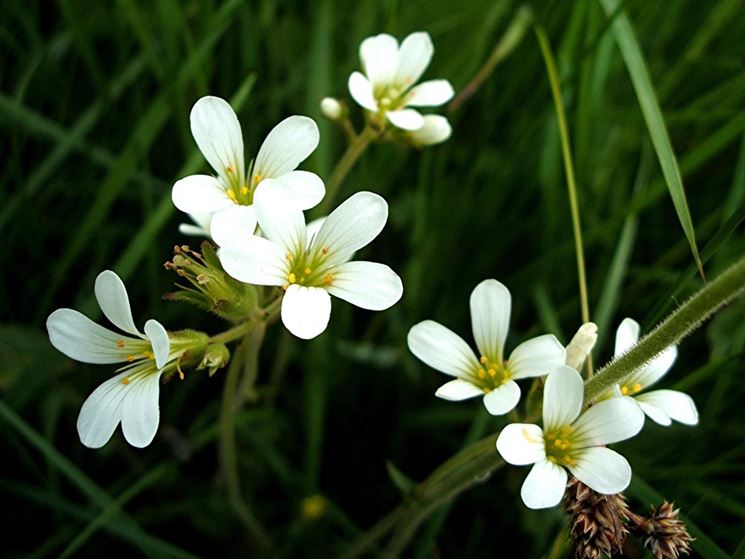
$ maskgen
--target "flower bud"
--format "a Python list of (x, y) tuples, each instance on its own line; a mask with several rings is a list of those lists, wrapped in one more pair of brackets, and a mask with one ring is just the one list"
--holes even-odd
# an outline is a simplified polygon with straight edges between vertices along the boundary
[(324, 97), (320, 103), (320, 109), (322, 114), (331, 121), (338, 121), (343, 118), (345, 111), (344, 106), (337, 99), (330, 97)]
[(197, 369), (200, 370), (207, 369), (209, 377), (213, 376), (218, 369), (223, 368), (227, 365), (230, 359), (230, 353), (225, 344), (219, 343), (214, 343), (207, 346), (201, 361)]
[(597, 340), (597, 325), (589, 321), (581, 326), (566, 348), (566, 357), (565, 364), (579, 371), (593, 348)]
[(447, 118), (441, 115), (424, 115), (424, 123), (422, 127), (416, 130), (406, 132), (405, 135), (406, 140), (415, 147), (423, 147), (444, 142), (451, 136), (452, 129)]

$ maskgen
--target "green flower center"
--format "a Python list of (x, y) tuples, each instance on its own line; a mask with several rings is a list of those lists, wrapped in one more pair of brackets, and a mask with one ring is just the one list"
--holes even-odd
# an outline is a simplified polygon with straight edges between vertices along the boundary
[(314, 250), (312, 246), (310, 250), (306, 250), (301, 255), (296, 256), (288, 252), (285, 256), (290, 264), (290, 269), (287, 275), (287, 280), (284, 286), (285, 290), (291, 285), (296, 284), (308, 287), (325, 287), (330, 286), (333, 282), (334, 276), (332, 272), (333, 266), (329, 266), (326, 261), (329, 253), (328, 247), (324, 247), (319, 250)]
[(505, 362), (497, 361), (492, 361), (487, 357), (482, 355), (479, 360), (480, 366), (473, 371), (471, 381), (485, 392), (489, 392), (509, 382), (512, 378), (512, 373)]
[(561, 428), (548, 431), (544, 434), (544, 440), (545, 452), (548, 460), (556, 464), (566, 466), (571, 466), (576, 465), (576, 444), (572, 443), (573, 433), (573, 428), (570, 426), (565, 426)]

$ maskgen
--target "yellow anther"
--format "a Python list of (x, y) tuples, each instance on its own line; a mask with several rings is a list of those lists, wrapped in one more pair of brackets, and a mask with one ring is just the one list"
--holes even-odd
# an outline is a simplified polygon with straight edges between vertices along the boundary
[(144, 351), (143, 354), (144, 357), (151, 360), (154, 360), (154, 354), (150, 351)]
[(495, 368), (491, 367), (488, 370), (488, 372), (491, 377), (495, 377), (497, 375), (497, 371)]
[(234, 168), (230, 165), (227, 165), (225, 168), (226, 173), (231, 174), (234, 172)]
[(639, 383), (637, 383), (633, 385), (632, 388), (633, 393), (635, 393), (641, 391), (642, 387), (643, 386)]
[(128, 377), (124, 377), (121, 381), (122, 384), (124, 385), (128, 385), (130, 383), (130, 379)]
[(127, 355), (126, 359), (128, 362), (132, 362), (137, 358), (133, 355)]
[(236, 194), (235, 193), (232, 189), (228, 189), (227, 191), (227, 195), (232, 201), (236, 202), (237, 200)]
[(629, 388), (625, 385), (621, 387), (620, 390), (623, 395), (628, 395), (629, 391)]
[(288, 276), (288, 280), (289, 284), (293, 284), (296, 283), (297, 279), (295, 274), (291, 272)]
[(333, 281), (333, 274), (329, 272), (330, 273), (326, 273), (322, 280), (322, 282), (326, 285), (331, 285)]
[(179, 369), (178, 371), (179, 379), (183, 381), (185, 377), (184, 372)]
[(121, 339), (116, 342), (117, 347), (122, 348), (126, 347), (125, 346), (125, 341), (122, 339)]
[(262, 177), (258, 174), (254, 174), (253, 178), (253, 182), (256, 183), (260, 182), (262, 179)]
[(242, 187), (241, 188), (241, 194), (246, 195), (250, 192), (249, 191), (248, 187), (244, 186)]
[(307, 275), (311, 274), (312, 271), (310, 267), (306, 267), (304, 270), (304, 274)]
[(546, 435), (546, 439), (550, 441), (552, 441), (556, 439), (556, 435), (552, 434), (554, 433), (550, 433)]
[(484, 379), (486, 378), (486, 372), (482, 369), (480, 367), (477, 374), (479, 378)]
[(485, 365), (489, 363), (489, 361), (487, 357), (485, 356), (481, 356), (479, 360), (481, 364)]
[(285, 256), (288, 261), (292, 261), (293, 259), (293, 254), (289, 252), (287, 252)]
[(327, 255), (329, 252), (329, 247), (323, 247), (321, 252), (325, 255)]

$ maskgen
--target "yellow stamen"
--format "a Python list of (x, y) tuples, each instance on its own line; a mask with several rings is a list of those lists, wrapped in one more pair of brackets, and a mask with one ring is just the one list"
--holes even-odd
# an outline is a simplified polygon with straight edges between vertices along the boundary
[(117, 347), (122, 348), (126, 347), (125, 346), (125, 341), (122, 339), (121, 339), (116, 342)]
[(144, 350), (143, 355), (146, 359), (153, 360), (154, 360), (154, 354), (150, 351), (145, 351)]
[(292, 261), (293, 259), (293, 254), (289, 252), (286, 253), (286, 258), (288, 261)]
[(291, 272), (288, 276), (288, 280), (289, 284), (295, 284), (297, 280), (296, 276), (295, 274)]
[(629, 388), (625, 385), (621, 387), (620, 390), (623, 395), (628, 395), (629, 391)]
[(637, 383), (633, 385), (632, 388), (633, 393), (635, 393), (641, 391), (642, 387), (643, 386), (639, 383)]
[(225, 169), (226, 173), (231, 174), (234, 172), (234, 168), (230, 165), (227, 165)]
[(254, 183), (257, 183), (261, 181), (262, 179), (262, 177), (258, 174), (254, 174), (253, 179)]
[(323, 247), (322, 249), (322, 253), (325, 255), (329, 253), (329, 247)]
[(249, 191), (248, 187), (244, 186), (242, 187), (241, 188), (241, 194), (246, 195), (250, 192)]
[(331, 285), (333, 281), (333, 274), (329, 272), (323, 277), (322, 282), (326, 285)]
[(310, 267), (306, 267), (304, 270), (304, 274), (306, 275), (310, 275), (312, 271)]
[(132, 362), (137, 358), (133, 355), (127, 355), (126, 359), (128, 362)]
[(130, 379), (128, 377), (124, 377), (121, 381), (122, 384), (124, 385), (128, 385), (130, 383)]
[(485, 365), (489, 362), (487, 357), (483, 356), (481, 356), (479, 360), (481, 364)]
[(237, 198), (235, 193), (232, 189), (228, 189), (230, 190), (227, 190), (227, 195), (232, 201), (236, 202), (237, 200)]

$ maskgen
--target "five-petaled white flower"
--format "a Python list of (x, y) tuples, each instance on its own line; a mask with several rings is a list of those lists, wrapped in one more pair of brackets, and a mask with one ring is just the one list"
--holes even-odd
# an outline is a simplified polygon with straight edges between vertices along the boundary
[(108, 270), (99, 274), (95, 283), (95, 295), (101, 309), (110, 322), (123, 331), (136, 337), (122, 335), (97, 324), (76, 310), (65, 308), (54, 311), (47, 320), (48, 333), (52, 345), (66, 355), (81, 362), (97, 364), (127, 363), (117, 375), (100, 385), (85, 401), (78, 417), (77, 428), (81, 442), (89, 448), (99, 448), (108, 442), (120, 421), (125, 439), (135, 447), (145, 447), (153, 440), (159, 424), (159, 380), (166, 367), (175, 367), (176, 359), (185, 351), (174, 348), (164, 327), (154, 319), (147, 320), (142, 334), (134, 324), (126, 289), (122, 281), (114, 272)]
[[(621, 396), (632, 396), (647, 416), (660, 425), (669, 426), (674, 420), (687, 425), (697, 425), (699, 418), (697, 408), (691, 397), (683, 392), (665, 389), (652, 391), (640, 394), (644, 390), (662, 378), (672, 366), (677, 356), (677, 346), (671, 346), (653, 360), (630, 375), (623, 384), (608, 392), (604, 397)], [(640, 329), (639, 323), (630, 318), (625, 318), (617, 329), (614, 354), (616, 359), (621, 356), (638, 342)]]
[[(192, 134), (202, 154), (217, 173), (217, 177), (206, 175), (191, 175), (177, 181), (173, 186), (172, 199), (175, 206), (182, 211), (193, 214), (200, 228), (189, 225), (185, 228), (188, 233), (197, 233), (208, 226), (210, 235), (217, 244), (222, 245), (234, 237), (253, 234), (257, 223), (252, 203), (257, 190), (269, 188), (282, 192), (289, 203), (293, 203), (303, 210), (311, 208), (318, 204), (325, 194), (324, 182), (314, 173), (294, 170), (318, 147), (319, 133), (316, 123), (307, 116), (290, 116), (273, 128), (262, 144), (255, 160), (246, 171), (241, 126), (235, 113), (226, 100), (207, 95), (196, 102), (190, 116)], [(204, 214), (211, 215), (211, 219), (207, 220)]]
[(521, 491), (522, 500), (529, 508), (536, 509), (551, 507), (559, 503), (564, 493), (568, 477), (565, 467), (578, 479), (595, 491), (602, 494), (614, 494), (622, 491), (630, 484), (631, 468), (624, 457), (603, 445), (625, 440), (637, 434), (643, 426), (644, 415), (634, 401), (627, 397), (614, 398), (597, 403), (581, 414), (584, 384), (579, 373), (571, 367), (563, 366), (548, 376), (544, 387), (543, 408), (543, 428), (533, 424), (510, 424), (503, 429), (497, 440), (497, 450), (507, 462), (514, 465), (534, 465), (524, 482)]
[(285, 290), (281, 310), (282, 321), (291, 333), (303, 339), (313, 338), (324, 331), (330, 318), (332, 295), (369, 310), (385, 310), (397, 302), (403, 294), (401, 278), (385, 264), (361, 261), (349, 261), (354, 252), (369, 244), (383, 229), (388, 216), (388, 205), (382, 197), (370, 192), (358, 192), (345, 201), (322, 222), (314, 222), (306, 226), (302, 212), (294, 206), (286, 204), (282, 196), (272, 189), (262, 189), (257, 193), (255, 206), (260, 227), (266, 238), (257, 236), (243, 237), (223, 246), (219, 252), (221, 262), (227, 273), (241, 281), (258, 285), (282, 286)]
[[(425, 125), (425, 119), (418, 111), (410, 107), (440, 106), (453, 96), (454, 91), (449, 81), (443, 79), (427, 81), (414, 86), (426, 69), (433, 54), (433, 44), (427, 32), (415, 32), (406, 37), (399, 47), (398, 41), (390, 34), (381, 34), (366, 38), (360, 45), (359, 54), (365, 74), (356, 71), (351, 74), (348, 83), (350, 94), (359, 105), (404, 130), (419, 130)], [(434, 136), (430, 130), (429, 139), (436, 137), (443, 141), (450, 135), (440, 132)], [(431, 131), (436, 124), (439, 130), (445, 129), (439, 121), (428, 126)]]
[(417, 357), (433, 368), (458, 378), (440, 386), (435, 395), (446, 400), (457, 401), (483, 395), (484, 405), (492, 415), (506, 414), (518, 404), (521, 393), (515, 379), (546, 375), (564, 364), (566, 350), (553, 335), (542, 335), (524, 342), (515, 348), (508, 359), (504, 359), (504, 345), (508, 331), (511, 309), (511, 296), (509, 290), (501, 283), (493, 279), (486, 279), (473, 290), (470, 299), (470, 304), (473, 334), (482, 357), (477, 358), (471, 348), (461, 337), (437, 322), (427, 320), (413, 326), (408, 335), (408, 346)]
[(439, 115), (426, 115), (423, 117), (424, 123), (420, 129), (405, 132), (406, 136), (413, 145), (419, 147), (423, 147), (444, 142), (451, 136), (452, 129), (446, 117)]

